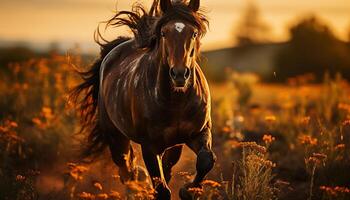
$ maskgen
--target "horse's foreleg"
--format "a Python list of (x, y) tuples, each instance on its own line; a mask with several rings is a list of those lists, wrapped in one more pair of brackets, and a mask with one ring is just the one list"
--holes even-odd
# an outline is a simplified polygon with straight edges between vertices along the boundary
[(150, 176), (151, 176), (153, 186), (157, 192), (156, 197), (157, 200), (170, 200), (171, 198), (171, 193), (166, 183), (164, 176), (162, 164), (162, 160), (161, 155), (156, 154), (151, 150), (143, 145), (142, 146), (142, 153), (145, 164)]
[(164, 176), (167, 184), (170, 180), (171, 179), (172, 167), (179, 161), (182, 151), (183, 146), (181, 145), (177, 145), (179, 146), (175, 146), (165, 151), (165, 152), (162, 158), (162, 162), (164, 174)]
[(195, 138), (186, 144), (196, 153), (197, 157), (196, 168), (197, 173), (193, 181), (189, 184), (182, 188), (181, 188), (180, 192), (180, 196), (182, 200), (192, 199), (192, 195), (188, 192), (188, 188), (197, 187), (201, 187), (200, 184), (203, 180), (207, 174), (213, 167), (216, 160), (216, 156), (212, 150), (212, 138), (210, 128), (206, 129), (202, 132)]
[(109, 138), (109, 147), (112, 157), (112, 159), (119, 169), (119, 172), (120, 178), (123, 183), (131, 180), (135, 180), (136, 176), (134, 164), (135, 158), (132, 147), (130, 143), (130, 140), (123, 135), (121, 134), (115, 134)]

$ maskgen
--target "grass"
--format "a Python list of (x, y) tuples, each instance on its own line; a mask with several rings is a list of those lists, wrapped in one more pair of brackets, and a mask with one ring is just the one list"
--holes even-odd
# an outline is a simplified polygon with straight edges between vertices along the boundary
[[(346, 172), (350, 167), (350, 107), (349, 84), (339, 75), (333, 79), (325, 75), (323, 84), (312, 84), (312, 76), (308, 75), (292, 78), (286, 85), (271, 85), (259, 83), (258, 78), (252, 75), (245, 75), (229, 72), (229, 81), (223, 84), (210, 83), (213, 99), (214, 149), (219, 161), (203, 183), (203, 189), (192, 188), (193, 198), (206, 200), (223, 199), (235, 200), (266, 199), (325, 199), (350, 199), (350, 174)], [(79, 67), (85, 65), (79, 56), (71, 56), (68, 60), (66, 56), (53, 55), (49, 58), (37, 59), (11, 64), (0, 76), (0, 104), (0, 199), (91, 199), (153, 199), (154, 192), (150, 185), (150, 179), (143, 182), (129, 182), (125, 186), (121, 185), (117, 171), (112, 163), (108, 153), (100, 160), (92, 164), (86, 164), (75, 158), (82, 136), (74, 134), (79, 130), (78, 116), (66, 101), (67, 91), (80, 80), (71, 70), (70, 62)], [(179, 188), (192, 179), (195, 173), (194, 155), (186, 148), (180, 162), (175, 168), (173, 179), (170, 184), (175, 200)], [(143, 166), (142, 159), (137, 162)], [(141, 157), (137, 150), (137, 158)]]

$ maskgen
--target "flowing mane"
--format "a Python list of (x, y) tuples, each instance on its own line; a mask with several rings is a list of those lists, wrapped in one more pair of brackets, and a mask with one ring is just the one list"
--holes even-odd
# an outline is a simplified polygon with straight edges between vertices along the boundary
[[(207, 18), (203, 12), (194, 12), (182, 1), (178, 1), (174, 2), (171, 9), (165, 13), (160, 14), (159, 7), (156, 0), (149, 12), (147, 12), (144, 6), (139, 3), (135, 3), (132, 7), (132, 11), (121, 11), (117, 13), (110, 19), (106, 23), (106, 28), (112, 27), (116, 27), (127, 26), (132, 32), (137, 45), (140, 48), (147, 48), (151, 50), (157, 46), (160, 35), (160, 30), (162, 26), (172, 20), (183, 20), (188, 22), (194, 25), (198, 30), (200, 36), (204, 36), (206, 33), (209, 26), (209, 22)], [(98, 28), (95, 35), (95, 39), (98, 44), (102, 46), (107, 45), (100, 42), (101, 39), (108, 44), (109, 42), (104, 39)]]

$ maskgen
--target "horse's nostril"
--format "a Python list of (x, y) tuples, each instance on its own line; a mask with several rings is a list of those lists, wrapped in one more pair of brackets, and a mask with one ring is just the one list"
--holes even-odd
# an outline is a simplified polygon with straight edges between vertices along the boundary
[(186, 67), (185, 69), (184, 78), (187, 79), (188, 79), (190, 75), (190, 71), (189, 68)]
[(169, 71), (169, 73), (172, 79), (176, 79), (176, 75), (174, 67), (173, 69), (172, 67)]

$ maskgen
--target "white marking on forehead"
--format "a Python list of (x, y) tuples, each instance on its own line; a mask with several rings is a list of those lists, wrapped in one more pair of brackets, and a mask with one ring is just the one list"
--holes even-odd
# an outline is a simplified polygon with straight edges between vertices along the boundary
[(185, 27), (185, 24), (181, 22), (177, 22), (176, 24), (175, 22), (175, 28), (177, 31), (181, 33)]

